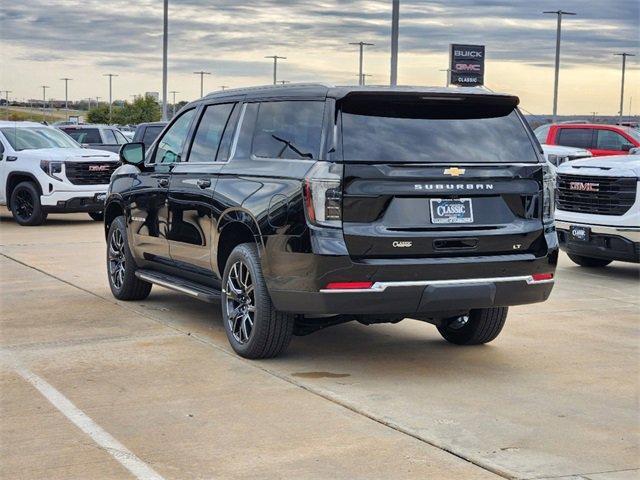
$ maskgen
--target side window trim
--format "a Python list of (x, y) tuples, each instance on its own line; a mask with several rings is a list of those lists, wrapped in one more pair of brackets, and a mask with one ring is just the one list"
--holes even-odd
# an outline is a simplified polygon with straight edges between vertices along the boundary
[(245, 114), (247, 107), (248, 103), (242, 102), (240, 114), (236, 127), (232, 144), (229, 155), (229, 159), (224, 163), (227, 163), (231, 161), (235, 158), (236, 150), (241, 130), (244, 122)]

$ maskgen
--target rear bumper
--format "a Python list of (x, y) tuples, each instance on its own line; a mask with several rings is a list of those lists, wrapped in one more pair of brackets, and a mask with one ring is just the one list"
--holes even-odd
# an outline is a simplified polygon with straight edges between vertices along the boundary
[(471, 309), (534, 303), (545, 301), (550, 295), (553, 285), (553, 279), (534, 283), (530, 276), (465, 279), (450, 281), (386, 282), (376, 282), (370, 290), (321, 290), (317, 292), (282, 291), (271, 291), (272, 299), (276, 308), (291, 312), (309, 314), (378, 314), (425, 315), (449, 312), (467, 311)]
[[(593, 225), (571, 222), (557, 221), (556, 225), (560, 247), (565, 252), (586, 257), (629, 262), (640, 263), (640, 228)], [(571, 240), (569, 230), (572, 225), (590, 228), (589, 242)]]
[[(352, 260), (348, 255), (324, 255), (308, 253), (292, 253), (292, 245), (268, 243), (263, 260), (263, 270), (268, 289), (276, 309), (287, 312), (311, 314), (402, 314), (407, 315), (470, 310), (476, 308), (518, 305), (546, 301), (552, 289), (553, 281), (536, 283), (531, 280), (534, 274), (554, 273), (557, 264), (558, 246), (556, 234), (554, 229), (545, 235), (546, 255), (521, 254), (468, 257)], [(335, 282), (373, 282), (372, 288), (360, 290), (326, 290), (327, 284)]]

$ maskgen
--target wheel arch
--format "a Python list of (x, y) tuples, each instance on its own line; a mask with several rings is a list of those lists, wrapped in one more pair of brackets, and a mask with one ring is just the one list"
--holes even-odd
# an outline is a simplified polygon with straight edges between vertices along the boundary
[(105, 238), (107, 237), (111, 223), (120, 215), (124, 215), (125, 211), (123, 204), (118, 200), (114, 200), (109, 202), (106, 206), (104, 210), (104, 218)]
[(11, 171), (7, 177), (6, 184), (6, 197), (7, 208), (11, 209), (11, 196), (16, 186), (20, 183), (24, 181), (29, 181), (35, 184), (36, 189), (40, 195), (43, 195), (42, 187), (40, 183), (37, 179), (32, 173), (24, 171)]
[(216, 264), (218, 272), (222, 277), (228, 257), (236, 246), (245, 243), (254, 243), (258, 244), (259, 249), (263, 244), (261, 232), (257, 222), (249, 212), (239, 209), (225, 212), (220, 218), (218, 225), (218, 229), (216, 255)]

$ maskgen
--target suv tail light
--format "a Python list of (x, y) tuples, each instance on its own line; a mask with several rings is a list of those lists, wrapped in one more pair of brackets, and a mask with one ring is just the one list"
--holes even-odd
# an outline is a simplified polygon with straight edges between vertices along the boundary
[(342, 165), (328, 162), (317, 162), (310, 171), (304, 181), (304, 196), (307, 218), (310, 223), (318, 226), (340, 228), (342, 225), (342, 185), (343, 169)]
[(548, 165), (543, 165), (543, 221), (545, 224), (549, 223), (553, 223), (554, 219), (555, 199), (555, 177)]

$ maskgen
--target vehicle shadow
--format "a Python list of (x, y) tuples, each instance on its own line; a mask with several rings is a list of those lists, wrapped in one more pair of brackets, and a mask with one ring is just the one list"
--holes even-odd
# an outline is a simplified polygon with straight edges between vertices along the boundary
[(561, 273), (565, 274), (586, 275), (599, 277), (612, 278), (623, 280), (636, 280), (640, 279), (640, 265), (638, 264), (628, 263), (615, 261), (605, 267), (596, 268), (582, 267), (577, 265), (569, 267)]

